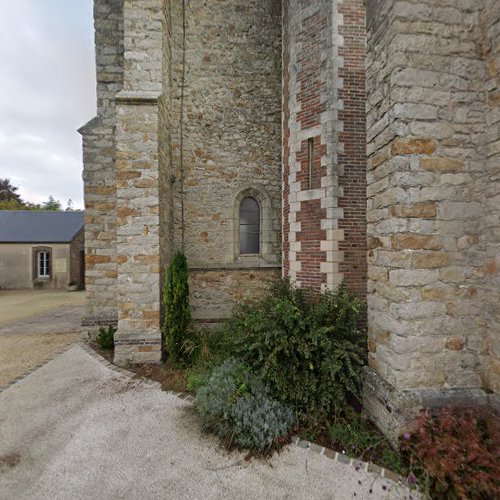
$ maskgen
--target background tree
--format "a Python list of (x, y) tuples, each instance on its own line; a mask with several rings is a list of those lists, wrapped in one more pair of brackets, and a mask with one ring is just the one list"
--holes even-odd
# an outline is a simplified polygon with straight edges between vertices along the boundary
[(0, 202), (0, 210), (12, 210), (10, 211), (17, 210), (26, 210), (26, 208), (21, 204), (17, 201), (12, 199), (13, 200), (1, 201)]
[(59, 200), (55, 200), (52, 195), (50, 195), (48, 200), (47, 201), (42, 203), (42, 210), (49, 211), (58, 211), (62, 210), (62, 206), (60, 201)]
[[(61, 202), (50, 195), (47, 201), (43, 202), (42, 204), (23, 201), (18, 193), (18, 187), (11, 184), (10, 178), (0, 178), (0, 210), (21, 210), (44, 211), (59, 211), (63, 210)], [(72, 199), (69, 199), (67, 205), (66, 211), (74, 211)]]
[(4, 179), (0, 178), (0, 202), (11, 202), (13, 201), (21, 205), (24, 204), (23, 203), (19, 194), (17, 194), (18, 187), (12, 185), (9, 178)]

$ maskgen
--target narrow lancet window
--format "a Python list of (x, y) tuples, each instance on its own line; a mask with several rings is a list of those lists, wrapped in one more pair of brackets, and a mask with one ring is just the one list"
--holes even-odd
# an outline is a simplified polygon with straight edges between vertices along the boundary
[(243, 199), (240, 205), (239, 216), (240, 222), (239, 226), (240, 232), (240, 254), (259, 254), (260, 250), (260, 209), (257, 202), (254, 198), (248, 197)]
[(311, 189), (313, 188), (313, 182), (314, 160), (314, 138), (309, 138), (308, 141), (308, 188)]

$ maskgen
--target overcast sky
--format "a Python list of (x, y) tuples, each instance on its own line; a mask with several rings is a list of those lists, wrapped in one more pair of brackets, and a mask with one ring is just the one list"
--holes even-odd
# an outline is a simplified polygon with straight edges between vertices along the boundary
[(66, 206), (67, 199), (71, 198), (77, 208), (83, 208), (81, 137), (76, 130), (95, 115), (95, 79), (93, 35), (92, 0), (0, 0), (0, 178), (8, 177), (14, 185), (19, 186), (19, 192), (25, 201), (42, 202), (52, 195)]

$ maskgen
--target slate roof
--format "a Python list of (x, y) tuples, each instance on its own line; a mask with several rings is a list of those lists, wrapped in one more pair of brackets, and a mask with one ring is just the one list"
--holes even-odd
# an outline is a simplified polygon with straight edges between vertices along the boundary
[(0, 211), (0, 243), (67, 243), (71, 242), (84, 225), (84, 212), (62, 212), (40, 211)]

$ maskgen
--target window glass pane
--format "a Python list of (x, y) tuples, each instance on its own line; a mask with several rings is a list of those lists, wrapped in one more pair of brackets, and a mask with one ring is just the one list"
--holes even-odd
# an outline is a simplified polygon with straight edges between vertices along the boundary
[(259, 209), (258, 204), (255, 199), (249, 197), (244, 199), (241, 203), (240, 208), (241, 211), (245, 210), (246, 211), (258, 211)]
[(38, 276), (39, 277), (49, 277), (50, 275), (50, 256), (48, 252), (40, 251), (42, 252), (38, 252), (37, 258)]
[(252, 234), (258, 236), (259, 234), (259, 225), (244, 225), (240, 226), (240, 233), (243, 234)]
[(240, 233), (240, 254), (259, 254), (259, 233)]
[(240, 223), (241, 225), (252, 224), (258, 224), (259, 222), (259, 212), (257, 211), (247, 211), (241, 210), (240, 213)]
[(38, 255), (38, 275), (39, 277), (43, 276), (44, 271), (43, 266), (44, 265), (43, 260), (43, 252), (39, 252)]
[(258, 254), (260, 250), (260, 212), (258, 203), (252, 198), (246, 198), (241, 202), (240, 209), (240, 254)]

